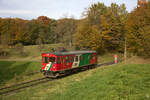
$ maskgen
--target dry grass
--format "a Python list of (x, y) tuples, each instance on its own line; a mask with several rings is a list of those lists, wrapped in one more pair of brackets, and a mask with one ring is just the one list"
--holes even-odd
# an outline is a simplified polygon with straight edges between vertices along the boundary
[(150, 59), (146, 59), (136, 56), (134, 56), (132, 57), (127, 60), (127, 64), (150, 64)]

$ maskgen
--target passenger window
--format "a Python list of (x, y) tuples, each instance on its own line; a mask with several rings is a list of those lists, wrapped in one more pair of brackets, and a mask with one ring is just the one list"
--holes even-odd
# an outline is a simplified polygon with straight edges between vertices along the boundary
[(57, 64), (60, 64), (60, 57), (57, 57)]
[(80, 62), (82, 60), (82, 56), (80, 56)]
[(76, 56), (75, 61), (78, 61), (78, 56)]
[(93, 59), (95, 60), (95, 55), (93, 55)]
[(61, 62), (63, 65), (64, 61), (64, 59), (63, 61), (64, 57), (61, 57)]
[(65, 65), (65, 57), (62, 57), (62, 61)]
[(97, 57), (95, 54), (95, 59), (96, 61)]
[(91, 59), (94, 59), (94, 55), (91, 55)]
[(66, 56), (66, 63), (70, 63), (70, 61), (69, 56)]
[(84, 62), (85, 58), (83, 55), (83, 60)]
[(73, 55), (72, 57), (71, 55), (71, 63), (73, 63), (74, 59)]
[(80, 61), (84, 61), (84, 56), (80, 56)]
[(91, 55), (88, 55), (88, 59), (91, 59)]

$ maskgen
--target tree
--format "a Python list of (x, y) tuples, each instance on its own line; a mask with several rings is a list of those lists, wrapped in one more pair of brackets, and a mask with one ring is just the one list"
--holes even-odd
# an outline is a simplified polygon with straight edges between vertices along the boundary
[(83, 20), (78, 26), (77, 31), (75, 38), (76, 36), (76, 44), (79, 48), (83, 49), (87, 48), (85, 49), (90, 49), (97, 50), (101, 47), (103, 46), (101, 45), (102, 46), (99, 45), (103, 43), (101, 43), (101, 37), (99, 33), (98, 27), (96, 25), (90, 26), (88, 20), (89, 19), (87, 19)]
[[(124, 4), (120, 5), (120, 6), (116, 4), (112, 3), (110, 7), (106, 7), (105, 5), (101, 3), (96, 3), (98, 4), (94, 4), (90, 7), (89, 8), (86, 14), (87, 14), (85, 19), (79, 25), (78, 24), (76, 41), (78, 46), (82, 48), (84, 44), (85, 45), (90, 49), (99, 50), (100, 53), (104, 52), (117, 51), (123, 51), (122, 47), (121, 46), (122, 42), (119, 41), (124, 41), (124, 37), (125, 31), (124, 26), (127, 20), (127, 18), (128, 12), (127, 12)], [(95, 44), (91, 45), (86, 45), (90, 42), (89, 41), (95, 42), (95, 40), (91, 38), (94, 38), (99, 39), (96, 43), (100, 43), (95, 45), (97, 49), (94, 49), (92, 46)], [(94, 37), (96, 35), (98, 38)], [(94, 34), (96, 34), (95, 35), (91, 35)]]
[(76, 31), (77, 23), (76, 25), (77, 21), (72, 18), (64, 18), (59, 20), (58, 19), (56, 27), (56, 31), (55, 31), (58, 37), (58, 41), (61, 42), (68, 44), (71, 46), (72, 46), (72, 41), (73, 41), (72, 37), (73, 35)]
[(150, 2), (146, 3), (148, 4), (142, 5), (134, 10), (134, 11), (131, 12), (128, 22), (126, 26), (127, 34), (127, 39), (128, 51), (134, 54), (146, 57), (149, 57), (150, 55), (150, 29), (149, 31), (150, 27)]

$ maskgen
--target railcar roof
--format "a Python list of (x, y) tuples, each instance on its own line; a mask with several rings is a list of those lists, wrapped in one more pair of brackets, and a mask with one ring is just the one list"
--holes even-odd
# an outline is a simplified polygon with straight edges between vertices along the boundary
[[(48, 55), (50, 53), (56, 55), (57, 56), (66, 55), (79, 54), (94, 53), (96, 53), (96, 51), (70, 51), (68, 52), (49, 52)], [(45, 54), (47, 53), (42, 53)]]

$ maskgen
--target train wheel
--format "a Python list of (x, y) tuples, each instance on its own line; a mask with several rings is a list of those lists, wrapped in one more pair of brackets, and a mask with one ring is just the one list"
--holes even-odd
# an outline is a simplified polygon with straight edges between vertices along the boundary
[(58, 78), (60, 75), (60, 73), (55, 73), (55, 77)]

